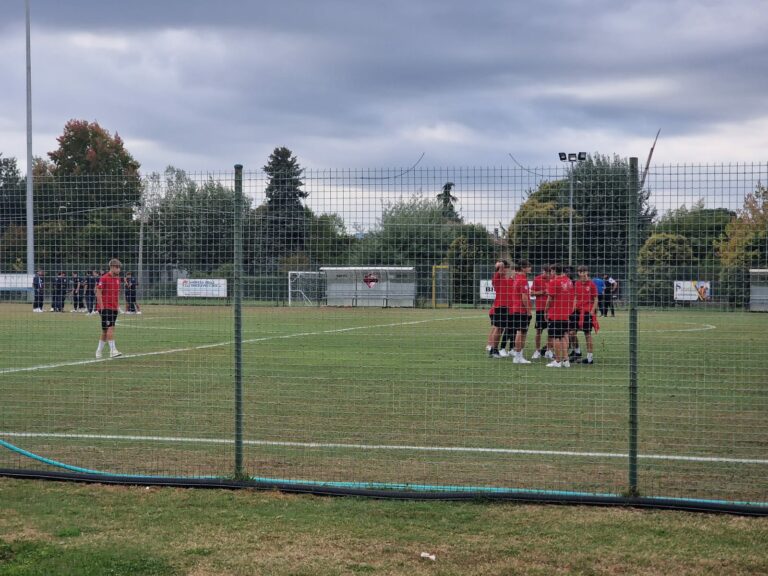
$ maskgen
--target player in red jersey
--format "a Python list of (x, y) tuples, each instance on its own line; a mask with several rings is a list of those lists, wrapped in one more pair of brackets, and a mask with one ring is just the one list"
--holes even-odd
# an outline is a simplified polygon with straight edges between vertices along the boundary
[(510, 329), (514, 337), (513, 362), (519, 364), (530, 364), (530, 361), (524, 358), (523, 351), (526, 337), (531, 318), (531, 304), (528, 280), (528, 275), (531, 270), (531, 264), (526, 260), (521, 260), (515, 264), (515, 275), (512, 281), (509, 310), (510, 314)]
[(495, 272), (492, 278), (492, 284), (495, 294), (494, 302), (489, 312), (490, 321), (492, 326), (489, 335), (486, 349), (490, 358), (501, 358), (498, 348), (499, 339), (503, 331), (508, 328), (509, 320), (509, 310), (508, 310), (511, 285), (509, 278), (510, 268), (507, 260), (500, 260), (495, 263)]
[(575, 310), (571, 320), (570, 332), (575, 356), (581, 356), (577, 335), (578, 330), (584, 332), (587, 348), (587, 356), (581, 363), (588, 364), (593, 364), (593, 343), (591, 333), (593, 327), (596, 333), (599, 329), (596, 313), (598, 304), (597, 287), (591, 279), (588, 268), (582, 265), (577, 268), (578, 278), (574, 285), (575, 295)]
[(543, 357), (547, 358), (554, 358), (552, 338), (548, 333), (546, 345), (543, 349), (541, 346), (541, 338), (543, 331), (547, 329), (547, 319), (545, 311), (547, 299), (547, 291), (550, 275), (551, 265), (547, 264), (542, 267), (542, 273), (536, 276), (531, 287), (531, 295), (535, 297), (536, 318), (535, 323), (535, 344), (536, 350), (531, 358), (536, 359)]
[(95, 289), (97, 304), (97, 309), (100, 313), (102, 332), (96, 353), (96, 358), (101, 358), (105, 344), (109, 345), (111, 359), (122, 355), (116, 348), (114, 340), (114, 330), (119, 308), (119, 295), (121, 283), (120, 275), (121, 263), (117, 258), (109, 261), (109, 271), (100, 278)]
[(574, 292), (573, 285), (570, 279), (564, 272), (563, 266), (556, 263), (553, 267), (554, 274), (548, 285), (548, 296), (546, 308), (548, 323), (548, 334), (553, 338), (555, 359), (546, 366), (554, 368), (570, 367), (568, 356), (568, 343), (569, 321), (574, 309)]

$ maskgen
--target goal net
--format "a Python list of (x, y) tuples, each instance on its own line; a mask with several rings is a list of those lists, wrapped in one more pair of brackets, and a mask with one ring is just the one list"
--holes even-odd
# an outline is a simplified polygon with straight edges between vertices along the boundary
[(299, 271), (289, 271), (288, 276), (288, 306), (318, 306), (322, 304), (325, 298), (326, 288), (326, 280), (324, 272)]

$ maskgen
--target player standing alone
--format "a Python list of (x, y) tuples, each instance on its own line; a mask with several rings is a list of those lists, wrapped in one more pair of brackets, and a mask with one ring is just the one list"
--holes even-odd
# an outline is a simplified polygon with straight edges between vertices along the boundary
[(97, 305), (97, 309), (100, 313), (102, 332), (96, 353), (96, 358), (101, 358), (104, 346), (108, 343), (110, 350), (110, 357), (114, 358), (123, 355), (117, 350), (114, 340), (114, 332), (119, 306), (119, 296), (121, 281), (120, 276), (121, 264), (119, 260), (113, 258), (109, 263), (109, 271), (100, 278), (95, 290)]
[(569, 320), (574, 308), (574, 292), (573, 285), (569, 277), (564, 272), (563, 265), (557, 264), (553, 266), (554, 274), (548, 285), (548, 298), (546, 306), (548, 325), (548, 334), (553, 338), (555, 359), (546, 366), (552, 368), (570, 367), (568, 356), (568, 344)]

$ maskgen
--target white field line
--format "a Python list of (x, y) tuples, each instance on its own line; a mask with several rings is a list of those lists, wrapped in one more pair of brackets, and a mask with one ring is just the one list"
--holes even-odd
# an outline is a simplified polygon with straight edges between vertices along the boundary
[[(628, 455), (624, 453), (587, 452), (471, 447), (452, 447), (405, 445), (377, 445), (359, 444), (245, 440), (243, 444), (253, 446), (285, 447), (296, 448), (325, 449), (376, 450), (499, 454), (554, 456), (627, 459)], [(45, 433), (11, 432), (0, 431), (0, 436), (22, 438), (50, 438), (88, 440), (106, 440), (173, 443), (222, 444), (229, 445), (235, 444), (233, 439), (152, 436), (83, 434), (65, 433)], [(639, 454), (637, 458), (651, 460), (664, 460), (677, 461), (768, 465), (768, 459), (748, 459), (670, 455)]]
[[(266, 341), (318, 335), (331, 334), (370, 329), (388, 328), (467, 318), (470, 316), (459, 317), (437, 318), (415, 321), (374, 325), (360, 326), (312, 332), (305, 332), (248, 339), (243, 339), (243, 344), (257, 343)], [(0, 368), (0, 375), (24, 372), (36, 371), (92, 364), (111, 360), (107, 359), (94, 359), (74, 361), (15, 368)], [(175, 349), (132, 354), (123, 354), (119, 359), (137, 358), (173, 354), (226, 346), (231, 345), (235, 342), (229, 339), (228, 341)]]

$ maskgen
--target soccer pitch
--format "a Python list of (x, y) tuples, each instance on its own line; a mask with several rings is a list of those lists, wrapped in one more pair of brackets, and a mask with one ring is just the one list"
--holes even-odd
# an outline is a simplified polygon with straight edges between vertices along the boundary
[[(595, 340), (595, 365), (549, 370), (542, 361), (517, 366), (509, 359), (490, 359), (483, 353), (489, 326), (486, 311), (477, 309), (379, 309), (243, 307), (244, 465), (250, 477), (400, 488), (427, 486), (454, 489), (512, 489), (616, 495), (627, 490), (629, 382), (627, 313), (604, 319)], [(96, 361), (94, 353), (100, 329), (98, 318), (77, 314), (32, 314), (28, 305), (2, 304), (0, 311), (0, 440), (68, 466), (117, 474), (196, 477), (232, 475), (234, 454), (233, 313), (231, 307), (145, 305), (141, 316), (120, 316), (115, 337), (123, 358)], [(642, 495), (735, 502), (768, 503), (768, 338), (765, 315), (701, 310), (639, 311), (639, 488)], [(0, 468), (52, 470), (57, 468), (0, 446)], [(526, 344), (526, 357), (533, 351), (533, 332)]]

